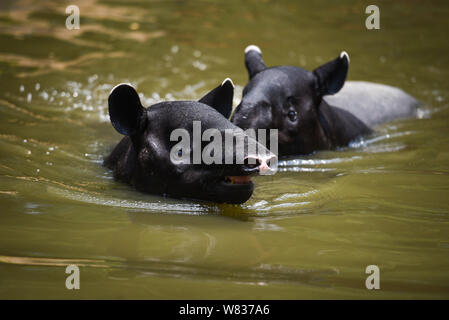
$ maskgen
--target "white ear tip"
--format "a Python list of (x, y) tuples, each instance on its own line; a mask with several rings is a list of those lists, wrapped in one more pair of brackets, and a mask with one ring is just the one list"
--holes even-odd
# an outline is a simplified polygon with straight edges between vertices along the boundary
[(249, 53), (248, 52), (253, 50), (259, 53), (260, 54), (262, 54), (262, 52), (260, 48), (258, 46), (254, 45), (250, 45), (246, 47), (244, 51), (245, 54)]
[(126, 85), (132, 87), (134, 89), (135, 89), (134, 86), (133, 86), (129, 83), (120, 83), (118, 84), (112, 88), (109, 94), (109, 95), (112, 94), (113, 91), (118, 87), (122, 85)]
[(340, 58), (346, 57), (348, 61), (349, 64), (350, 60), (348, 53), (346, 51), (342, 51), (340, 55)]
[(230, 82), (234, 89), (235, 87), (232, 80), (230, 78), (226, 78), (222, 83), (221, 86), (223, 86), (226, 82)]

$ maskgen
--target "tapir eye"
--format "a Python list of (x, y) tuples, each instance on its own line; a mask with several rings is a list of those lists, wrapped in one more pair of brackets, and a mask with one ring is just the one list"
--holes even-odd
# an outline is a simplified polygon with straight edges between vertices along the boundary
[(181, 148), (179, 151), (178, 149), (178, 157), (182, 157), (182, 153), (183, 155), (182, 150)]
[(297, 112), (292, 110), (293, 111), (289, 111), (288, 114), (288, 116), (291, 121), (296, 121), (297, 119)]

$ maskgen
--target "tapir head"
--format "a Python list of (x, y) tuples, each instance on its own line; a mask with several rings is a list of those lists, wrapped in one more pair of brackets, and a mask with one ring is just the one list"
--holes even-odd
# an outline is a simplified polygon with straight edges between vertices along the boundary
[(279, 155), (300, 154), (308, 154), (323, 147), (326, 143), (325, 130), (322, 123), (320, 106), (323, 101), (323, 96), (337, 93), (343, 86), (347, 75), (349, 64), (349, 57), (344, 51), (335, 59), (317, 68), (311, 72), (292, 66), (266, 67), (259, 48), (255, 46), (248, 46), (245, 51), (245, 62), (249, 75), (249, 81), (243, 91), (242, 101), (236, 108), (231, 119), (234, 124), (244, 129), (252, 128), (278, 129)]
[[(125, 84), (118, 85), (111, 92), (109, 98), (109, 114), (113, 127), (120, 133), (126, 136), (117, 146), (105, 161), (105, 165), (113, 170), (116, 179), (129, 183), (144, 192), (174, 197), (206, 200), (215, 202), (242, 203), (249, 199), (253, 191), (253, 184), (249, 176), (256, 174), (266, 174), (271, 172), (270, 163), (276, 162), (276, 156), (248, 136), (240, 129), (227, 120), (232, 110), (233, 88), (232, 80), (227, 79), (199, 101), (175, 101), (158, 103), (146, 109), (141, 104), (138, 94), (132, 86)], [(252, 153), (250, 148), (247, 148), (250, 143), (256, 144), (262, 152)], [(225, 143), (225, 136), (232, 132), (231, 143)], [(238, 145), (237, 139), (243, 143)]]

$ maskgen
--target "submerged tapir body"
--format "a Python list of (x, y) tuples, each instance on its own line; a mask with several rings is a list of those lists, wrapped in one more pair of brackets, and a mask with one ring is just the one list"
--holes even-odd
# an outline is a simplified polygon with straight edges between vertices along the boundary
[(318, 150), (332, 149), (346, 145), (357, 137), (371, 133), (374, 125), (397, 118), (411, 116), (416, 113), (419, 102), (401, 90), (393, 87), (364, 82), (348, 82), (344, 88), (349, 65), (349, 57), (344, 51), (335, 59), (317, 68), (312, 72), (293, 66), (266, 67), (259, 48), (255, 46), (248, 46), (245, 51), (245, 64), (249, 73), (249, 82), (244, 88), (241, 102), (234, 111), (231, 121), (243, 129), (279, 129), (279, 155), (283, 156), (309, 154)]
[[(227, 120), (232, 108), (233, 86), (231, 80), (225, 80), (222, 84), (209, 93), (199, 101), (175, 101), (158, 103), (146, 109), (141, 105), (139, 97), (134, 88), (126, 84), (117, 85), (111, 92), (109, 98), (109, 113), (112, 124), (117, 131), (125, 136), (104, 161), (104, 165), (113, 170), (114, 176), (117, 180), (130, 184), (139, 190), (148, 193), (179, 198), (185, 198), (230, 203), (242, 203), (249, 199), (253, 191), (253, 184), (249, 176), (269, 169), (268, 164), (276, 156), (268, 152), (262, 157), (258, 154), (245, 153), (245, 160), (252, 158), (254, 165), (247, 161), (241, 164), (215, 164), (196, 163), (188, 161), (177, 161), (174, 157), (183, 157), (182, 148), (174, 156), (173, 151), (177, 141), (172, 141), (172, 133), (178, 129), (183, 129), (193, 139), (192, 133), (194, 122), (200, 123), (202, 133), (209, 129), (215, 129), (220, 132), (232, 130), (246, 136), (245, 143), (254, 142), (242, 130)], [(230, 145), (232, 150), (221, 150), (223, 155), (230, 152), (235, 153), (234, 145)], [(199, 148), (203, 148), (202, 141)], [(187, 159), (191, 159), (190, 152)]]
[(341, 108), (350, 112), (366, 124), (371, 127), (396, 119), (411, 117), (416, 115), (416, 111), (420, 104), (420, 102), (402, 90), (396, 87), (380, 84), (362, 81), (346, 81), (342, 89), (337, 94), (325, 96), (324, 99), (329, 105)]

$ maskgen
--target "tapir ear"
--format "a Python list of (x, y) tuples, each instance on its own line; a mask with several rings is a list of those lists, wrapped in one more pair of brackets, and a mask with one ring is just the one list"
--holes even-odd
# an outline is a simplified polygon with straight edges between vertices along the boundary
[(266, 66), (262, 58), (262, 53), (259, 47), (258, 47), (254, 45), (251, 45), (245, 48), (245, 65), (248, 71), (249, 75), (249, 79), (253, 78), (256, 74), (265, 69), (266, 69)]
[(232, 111), (232, 107), (234, 88), (234, 84), (230, 78), (226, 78), (221, 85), (211, 91), (198, 101), (205, 104), (206, 104), (214, 108), (226, 118), (230, 118), (229, 117)]
[(318, 91), (321, 96), (331, 94), (331, 95), (336, 93), (343, 87), (348, 71), (350, 59), (347, 53), (343, 51), (340, 56), (333, 60), (315, 69), (312, 73), (316, 76), (317, 80)]
[(135, 89), (130, 84), (119, 84), (112, 89), (108, 98), (109, 114), (112, 125), (120, 134), (131, 136), (139, 132), (143, 127), (143, 123), (145, 110), (141, 104), (139, 97)]

